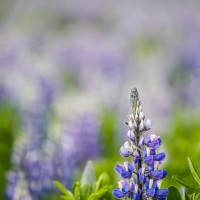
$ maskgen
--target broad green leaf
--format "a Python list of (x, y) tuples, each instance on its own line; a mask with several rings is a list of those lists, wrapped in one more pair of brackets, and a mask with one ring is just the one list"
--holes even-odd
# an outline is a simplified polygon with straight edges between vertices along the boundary
[(81, 185), (87, 184), (87, 186), (88, 184), (91, 188), (92, 186), (95, 181), (95, 176), (94, 167), (92, 161), (88, 161), (84, 169), (81, 180)]
[(110, 183), (110, 179), (107, 173), (105, 172), (103, 172), (99, 177), (96, 183), (95, 188), (95, 193), (97, 191), (102, 187), (109, 184)]
[(190, 170), (194, 178), (199, 185), (200, 183), (200, 177), (194, 165), (189, 157), (188, 158), (188, 162)]
[(60, 182), (56, 181), (53, 182), (62, 193), (65, 194), (66, 197), (72, 197), (73, 198), (74, 197), (72, 193), (63, 186)]
[(168, 200), (181, 200), (181, 196), (177, 188), (173, 186), (170, 186), (169, 189), (169, 193), (167, 199)]
[(179, 183), (189, 189), (195, 190), (198, 186), (197, 184), (190, 180), (185, 179), (179, 176), (174, 175), (172, 178)]

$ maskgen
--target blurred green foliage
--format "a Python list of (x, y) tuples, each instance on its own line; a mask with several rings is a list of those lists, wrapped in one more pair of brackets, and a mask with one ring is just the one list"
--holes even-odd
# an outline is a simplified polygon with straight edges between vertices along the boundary
[(187, 178), (190, 176), (190, 170), (189, 170), (186, 158), (189, 157), (196, 163), (199, 168), (200, 166), (200, 144), (199, 146), (200, 140), (200, 119), (192, 117), (192, 113), (190, 116), (189, 112), (185, 112), (178, 110), (180, 111), (175, 112), (174, 116), (172, 120), (171, 127), (169, 127), (169, 132), (164, 135), (163, 137), (163, 141), (167, 149), (166, 156), (167, 154), (167, 161), (168, 161), (165, 167), (168, 171), (168, 175), (163, 183), (164, 187), (168, 187), (172, 184), (178, 186), (176, 187), (180, 187), (180, 185), (175, 182), (172, 178), (174, 174)]
[(64, 187), (60, 182), (56, 181), (53, 182), (62, 193), (63, 194), (59, 197), (62, 199), (71, 200), (81, 199), (79, 200), (95, 200), (100, 199), (98, 200), (114, 199), (111, 194), (111, 191), (112, 187), (110, 184), (110, 179), (107, 173), (105, 172), (104, 172), (99, 176), (97, 180), (95, 180), (95, 174), (93, 165), (91, 161), (89, 161), (86, 166), (83, 172), (82, 177), (80, 182), (76, 182), (74, 183), (72, 188), (72, 192)]
[(12, 133), (14, 128), (18, 128), (14, 126), (14, 121), (19, 119), (16, 111), (12, 106), (5, 102), (0, 102), (0, 194), (4, 194), (3, 193), (6, 183), (5, 176), (7, 171), (11, 168), (11, 164), (10, 160), (13, 142), (13, 137)]

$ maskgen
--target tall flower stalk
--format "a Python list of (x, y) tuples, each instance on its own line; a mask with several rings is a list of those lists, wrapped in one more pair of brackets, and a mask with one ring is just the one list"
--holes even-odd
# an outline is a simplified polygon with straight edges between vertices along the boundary
[(162, 162), (165, 158), (165, 153), (163, 152), (159, 153), (158, 151), (160, 146), (162, 142), (159, 136), (153, 134), (145, 135), (145, 132), (151, 129), (152, 124), (150, 119), (145, 119), (145, 115), (143, 113), (143, 109), (140, 102), (139, 98), (139, 94), (136, 87), (132, 87), (130, 94), (130, 111), (128, 116), (129, 122), (125, 123), (128, 125), (129, 129), (127, 135), (130, 141), (126, 141), (120, 149), (121, 156), (126, 157), (132, 156), (132, 163), (128, 162), (124, 162), (124, 164), (117, 163), (115, 166), (115, 171), (120, 174), (123, 179), (118, 182), (119, 187), (113, 190), (113, 195), (115, 198), (119, 198), (137, 200), (145, 200), (149, 199), (158, 200), (165, 200), (168, 194), (168, 189), (160, 189), (162, 179), (166, 177), (168, 171), (160, 169)]

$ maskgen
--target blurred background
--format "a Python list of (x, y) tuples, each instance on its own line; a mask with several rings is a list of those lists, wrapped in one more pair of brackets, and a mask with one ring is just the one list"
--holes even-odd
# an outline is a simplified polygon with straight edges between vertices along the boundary
[(87, 160), (93, 160), (97, 176), (103, 171), (107, 171), (111, 177), (113, 185), (119, 178), (114, 173), (113, 169), (116, 162), (125, 160), (119, 156), (119, 149), (126, 140), (127, 127), (123, 126), (128, 114), (129, 92), (132, 85), (137, 86), (145, 115), (153, 121), (153, 128), (150, 132), (161, 136), (163, 141), (163, 149), (168, 155), (163, 167), (170, 173), (163, 183), (165, 187), (176, 184), (170, 177), (174, 174), (188, 177), (187, 156), (190, 156), (194, 163), (199, 164), (200, 144), (200, 88), (200, 1), (169, 1), (165, 2), (157, 1), (140, 2), (111, 0), (107, 1), (98, 0), (48, 1), (7, 0), (1, 1), (0, 12), (0, 158), (0, 191), (1, 199), (16, 200), (25, 196), (30, 200), (57, 199), (57, 191), (51, 182), (56, 179), (70, 189), (73, 181), (78, 179)]

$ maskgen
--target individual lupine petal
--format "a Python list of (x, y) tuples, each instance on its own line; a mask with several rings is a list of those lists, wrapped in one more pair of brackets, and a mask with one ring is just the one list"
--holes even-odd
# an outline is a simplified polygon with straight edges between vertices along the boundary
[(130, 190), (130, 186), (129, 185), (126, 181), (122, 180), (121, 179), (118, 183), (119, 187), (121, 191), (126, 193)]
[(120, 155), (124, 157), (126, 157), (130, 156), (130, 152), (126, 149), (125, 149), (123, 145), (120, 149)]
[(142, 146), (140, 147), (144, 146), (144, 138), (142, 136), (139, 142), (139, 146)]
[(148, 165), (148, 170), (150, 171), (154, 171), (155, 167), (154, 169), (154, 164), (153, 163)]
[(136, 200), (140, 200), (140, 195), (135, 193), (133, 195), (133, 199)]
[(150, 148), (157, 149), (159, 146), (160, 148), (161, 143), (162, 143), (160, 138), (155, 139), (154, 141), (147, 143), (147, 147), (152, 147)]
[(145, 161), (148, 165), (153, 163), (153, 158), (154, 158), (151, 154), (150, 156), (144, 157), (144, 158)]
[(145, 149), (142, 153), (142, 156), (145, 157), (147, 156), (147, 151)]
[(128, 137), (133, 141), (135, 141), (136, 137), (135, 139), (135, 136), (133, 132), (133, 130), (129, 130), (127, 134)]
[(124, 168), (125, 167), (120, 164), (116, 164), (114, 168), (117, 173), (120, 174), (121, 174), (124, 169)]
[(156, 161), (163, 161), (165, 158), (165, 153), (163, 152), (161, 153), (159, 153), (153, 156), (155, 162)]
[(156, 171), (151, 171), (150, 173), (154, 178), (159, 179), (163, 177), (163, 170), (154, 170)]
[(126, 171), (122, 171), (121, 176), (122, 178), (127, 179), (127, 178), (131, 178), (132, 174), (132, 172)]
[(145, 130), (150, 130), (152, 127), (152, 123), (150, 119), (147, 119), (145, 122)]
[(144, 189), (147, 190), (149, 189), (149, 181), (146, 181), (143, 186)]
[(155, 194), (155, 188), (151, 188), (147, 190), (146, 189), (146, 193), (148, 197), (153, 197)]
[(134, 167), (128, 162), (124, 162), (124, 166), (126, 170), (126, 171), (133, 172), (134, 171)]
[(144, 130), (144, 121), (142, 119), (139, 126), (139, 130), (142, 131)]
[(130, 191), (134, 192), (135, 190), (135, 185), (133, 181), (130, 181), (129, 186), (130, 184)]
[(168, 189), (166, 188), (164, 189), (160, 189), (156, 191), (156, 196), (160, 198), (166, 198), (168, 195)]
[(162, 179), (166, 177), (168, 172), (166, 171), (168, 170), (163, 170), (163, 176), (160, 178)]
[(135, 184), (135, 191), (133, 196), (134, 200), (140, 200), (141, 192), (142, 194), (140, 187), (139, 189), (137, 184)]
[(139, 177), (140, 183), (145, 183), (146, 181), (146, 176), (143, 174), (142, 173)]
[(115, 188), (112, 192), (112, 193), (115, 198), (121, 198), (125, 196), (126, 194), (126, 193), (121, 191), (119, 188)]
[(136, 150), (133, 154), (133, 160), (134, 164), (138, 164), (137, 163), (139, 160), (139, 154)]

